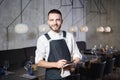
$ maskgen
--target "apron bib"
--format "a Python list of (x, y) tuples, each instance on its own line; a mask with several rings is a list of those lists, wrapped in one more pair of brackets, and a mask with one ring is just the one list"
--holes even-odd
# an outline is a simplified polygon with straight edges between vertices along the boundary
[[(56, 62), (61, 59), (66, 59), (64, 60), (70, 61), (71, 60), (71, 56), (68, 48), (66, 43), (64, 39), (61, 39), (57, 40), (51, 40), (50, 43), (50, 51), (48, 59), (48, 62)], [(56, 68), (48, 68), (47, 70), (46, 68), (45, 80), (58, 79), (58, 80), (63, 78), (60, 76), (60, 69)], [(47, 34), (45, 34), (46, 37), (49, 41), (51, 39), (49, 35)], [(66, 33), (64, 30), (63, 35), (63, 37), (66, 37)]]

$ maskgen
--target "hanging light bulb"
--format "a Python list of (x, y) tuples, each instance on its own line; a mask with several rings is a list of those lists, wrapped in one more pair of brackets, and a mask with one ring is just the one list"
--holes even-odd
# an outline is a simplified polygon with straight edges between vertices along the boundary
[(39, 26), (38, 25), (39, 31), (40, 32), (45, 32), (49, 30), (49, 26), (47, 24), (43, 24)]
[(72, 32), (76, 32), (77, 31), (77, 27), (75, 26), (73, 26), (69, 28), (69, 31)]
[(85, 0), (84, 4), (83, 13), (83, 25), (84, 26), (80, 27), (80, 31), (83, 32), (87, 32), (88, 31), (88, 27), (86, 25), (86, 7), (87, 9), (86, 5), (87, 5)]
[(20, 17), (21, 23), (17, 24), (15, 27), (15, 32), (18, 33), (23, 34), (21, 33), (26, 33), (28, 30), (28, 26), (25, 24), (23, 24), (22, 15), (23, 11), (22, 10), (22, 0), (20, 2), (21, 7), (20, 10), (21, 10)]
[(88, 31), (88, 27), (86, 26), (82, 26), (84, 27), (80, 27), (80, 31), (83, 32), (87, 32)]
[(101, 26), (97, 28), (97, 32), (104, 32), (104, 28)]
[(21, 33), (26, 33), (28, 30), (28, 26), (25, 24), (17, 24), (15, 27), (15, 32), (18, 33), (23, 34)]
[(111, 27), (108, 26), (104, 28), (104, 31), (107, 32), (111, 32)]

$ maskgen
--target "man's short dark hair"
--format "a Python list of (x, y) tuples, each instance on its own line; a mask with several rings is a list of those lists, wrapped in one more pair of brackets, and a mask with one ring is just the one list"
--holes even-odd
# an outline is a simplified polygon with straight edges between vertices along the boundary
[(62, 18), (62, 15), (60, 11), (57, 9), (53, 9), (48, 12), (48, 17), (50, 13), (53, 13), (60, 14)]

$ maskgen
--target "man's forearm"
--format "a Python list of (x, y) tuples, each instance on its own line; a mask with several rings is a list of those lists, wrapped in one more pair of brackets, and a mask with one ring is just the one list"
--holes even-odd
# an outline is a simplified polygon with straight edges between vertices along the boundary
[(38, 67), (49, 68), (56, 68), (56, 62), (47, 62), (42, 60), (41, 59), (37, 65)]
[(37, 65), (37, 66), (47, 68), (62, 68), (63, 66), (64, 65), (65, 65), (67, 61), (63, 59), (60, 59), (62, 60), (58, 60), (57, 62), (49, 62), (41, 60), (39, 62)]

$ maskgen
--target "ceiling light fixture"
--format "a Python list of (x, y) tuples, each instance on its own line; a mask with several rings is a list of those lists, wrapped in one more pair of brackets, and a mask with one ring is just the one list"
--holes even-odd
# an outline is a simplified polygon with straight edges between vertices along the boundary
[(77, 31), (77, 27), (75, 26), (73, 26), (69, 28), (69, 31), (72, 32), (76, 32)]
[(101, 26), (97, 28), (97, 32), (104, 32), (104, 28), (105, 27)]
[(25, 24), (17, 24), (15, 27), (15, 32), (21, 34), (22, 33), (26, 33), (28, 30), (28, 26)]
[(41, 24), (43, 25), (38, 26), (39, 32), (45, 32), (49, 30), (49, 26), (46, 24)]
[(87, 32), (88, 31), (88, 27), (86, 26), (82, 26), (84, 27), (80, 27), (80, 31), (83, 32)]
[(83, 25), (84, 26), (80, 27), (80, 32), (87, 32), (88, 30), (88, 26), (86, 26), (86, 12), (85, 14), (86, 10), (86, 6), (87, 4), (86, 3), (88, 2), (84, 1), (83, 10)]
[(21, 8), (21, 15), (20, 13), (21, 17), (21, 23), (17, 24), (15, 27), (15, 32), (21, 34), (26, 33), (28, 30), (28, 26), (25, 24), (23, 24), (22, 17), (22, 12), (23, 14), (22, 9), (22, 0), (21, 0), (21, 4), (20, 2)]
[(104, 28), (104, 31), (107, 32), (111, 32), (111, 27), (108, 26)]

